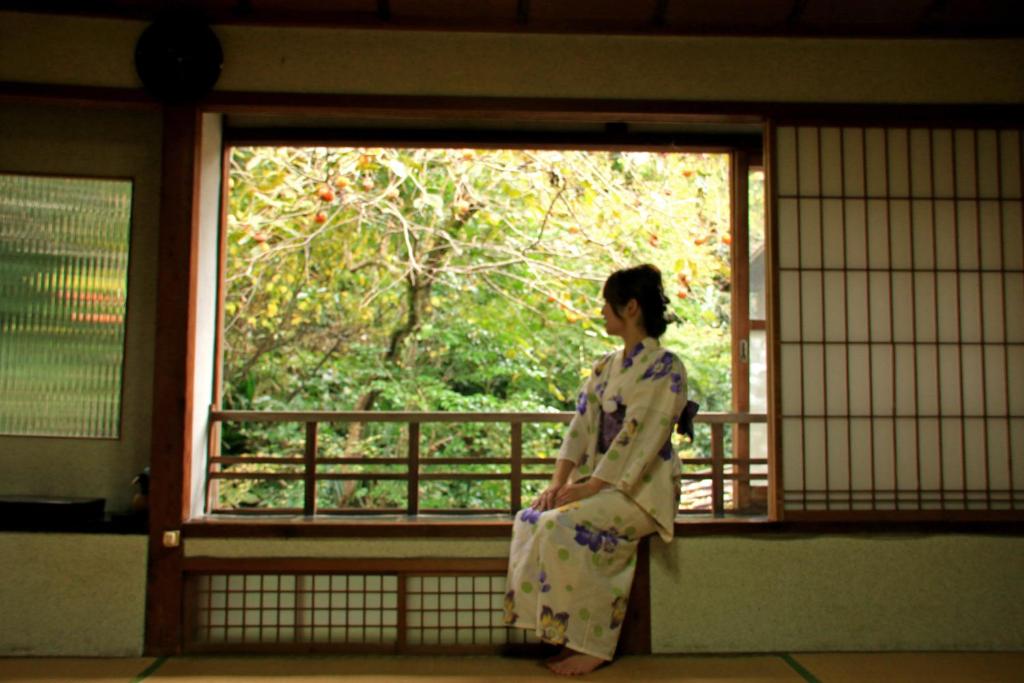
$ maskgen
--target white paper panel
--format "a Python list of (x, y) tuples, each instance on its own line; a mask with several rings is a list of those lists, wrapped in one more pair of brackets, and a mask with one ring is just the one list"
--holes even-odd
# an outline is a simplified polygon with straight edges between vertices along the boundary
[(864, 272), (849, 272), (846, 274), (847, 298), (848, 332), (850, 341), (865, 341), (869, 340), (868, 311), (868, 291), (867, 286), (868, 274)]
[(888, 191), (886, 141), (885, 129), (879, 128), (868, 128), (865, 132), (866, 162), (867, 168), (867, 196), (872, 197), (885, 197)]
[(958, 341), (959, 333), (957, 279), (957, 275), (953, 273), (941, 272), (936, 274), (937, 284), (936, 290), (938, 314), (938, 335), (939, 341), (948, 342)]
[[(872, 452), (871, 447), (872, 437), (871, 420), (863, 418), (851, 418), (850, 423), (851, 459), (850, 466), (853, 486), (854, 490), (867, 490), (871, 488), (872, 478)], [(870, 508), (870, 504), (861, 508)]]
[(893, 346), (889, 344), (876, 344), (871, 346), (872, 402), (873, 411), (875, 415), (893, 415), (893, 399), (895, 391), (893, 357)]
[[(984, 488), (986, 473), (994, 488), (1006, 488), (1008, 447), (1018, 453), (1018, 487), (1024, 480), (1024, 419), (1016, 419), (1012, 431), (1001, 415), (1008, 411), (1024, 414), (1024, 277), (1024, 264), (1024, 228), (1020, 198), (1021, 137), (1018, 131), (828, 128), (806, 127), (791, 135), (790, 191), (806, 198), (779, 202), (780, 264), (804, 273), (780, 273), (780, 339), (805, 342), (804, 347), (782, 344), (783, 368), (800, 367), (782, 376), (783, 411), (805, 415), (802, 433), (797, 419), (783, 426), (783, 440), (803, 437), (807, 445), (807, 489), (826, 488), (842, 493), (849, 486), (864, 492), (874, 485), (880, 494), (899, 488), (903, 508), (917, 508), (916, 487), (936, 489), (942, 476), (950, 510), (961, 505), (964, 465), (970, 488)], [(983, 494), (967, 504), (970, 509), (985, 509)], [(870, 500), (856, 504), (854, 509), (870, 509)], [(787, 182), (780, 164), (779, 188)], [(944, 415), (942, 420), (917, 415)], [(818, 201), (818, 194), (837, 198)]]
[(801, 274), (793, 271), (784, 271), (779, 274), (780, 329), (779, 334), (781, 342), (798, 341), (800, 337), (800, 282)]
[(798, 491), (804, 488), (802, 439), (803, 427), (803, 419), (783, 419), (781, 430), (782, 442), (781, 446), (782, 450), (781, 457), (783, 482), (787, 491)]
[(910, 203), (906, 200), (892, 200), (888, 206), (889, 220), (891, 263), (891, 268), (902, 269), (911, 268), (913, 251), (910, 215)]
[(825, 393), (824, 350), (822, 344), (805, 344), (803, 354), (803, 375), (804, 409), (806, 415), (823, 415), (825, 411)]
[(937, 340), (936, 299), (936, 273), (921, 273), (914, 273), (915, 287), (915, 334), (918, 342), (933, 342)]
[(978, 213), (979, 207), (976, 201), (961, 201), (957, 203), (956, 230), (957, 234), (959, 267), (963, 269), (978, 269), (980, 265), (979, 255), (980, 251), (980, 246), (978, 238)]
[[(894, 457), (894, 426), (892, 418), (876, 418), (873, 422), (874, 440), (874, 461), (875, 483), (876, 490), (886, 491), (894, 489), (896, 485), (894, 473), (895, 466)], [(894, 507), (890, 501), (878, 504), (879, 509), (888, 509)]]
[[(981, 317), (983, 313), (981, 307), (980, 274), (967, 272), (959, 275), (960, 305), (960, 340), (969, 343), (977, 343), (981, 341)], [(990, 314), (999, 312), (992, 311)]]
[(848, 392), (846, 375), (847, 371), (847, 348), (843, 345), (831, 344), (825, 346), (827, 403), (827, 415), (845, 415), (849, 414), (847, 396)]
[(846, 491), (850, 486), (849, 463), (849, 428), (848, 421), (844, 418), (830, 418), (826, 422), (828, 453), (828, 466), (829, 486), (832, 491)]
[(802, 268), (818, 268), (822, 267), (821, 218), (821, 202), (817, 200), (811, 200), (801, 199), (800, 204), (799, 226), (800, 236), (800, 263)]
[(1010, 415), (1016, 417), (1024, 416), (1024, 393), (1021, 389), (1024, 385), (1024, 347), (1018, 346), (1008, 346), (1007, 351), (1007, 381), (1010, 389), (1009, 393)]
[(931, 161), (930, 134), (927, 129), (911, 129), (910, 134), (911, 157), (909, 169), (911, 180), (911, 189), (914, 196), (921, 197), (928, 197), (932, 196), (931, 179)]
[[(896, 435), (897, 483), (899, 489), (903, 491), (915, 490), (918, 486), (919, 474), (919, 469), (917, 451), (917, 419), (897, 419), (895, 423)], [(903, 500), (913, 500), (916, 506), (916, 496), (902, 496)]]
[(1018, 507), (1024, 503), (1024, 497), (1019, 493), (1020, 489), (1024, 488), (1024, 419), (1015, 418), (1010, 420), (1010, 446), (1012, 455), (1013, 469), (1013, 489), (1018, 491), (1016, 498)]
[(783, 196), (794, 196), (797, 192), (795, 150), (795, 130), (791, 127), (780, 127), (775, 130), (776, 140), (776, 158), (778, 193)]
[(1007, 273), (1004, 277), (1005, 284), (1006, 318), (1006, 333), (1008, 342), (1024, 342), (1024, 273)]
[(918, 444), (920, 456), (921, 488), (926, 489), (938, 489), (940, 485), (940, 469), (941, 457), (939, 427), (939, 420), (932, 418), (923, 418), (918, 420)]
[(799, 267), (799, 229), (796, 200), (790, 199), (780, 199), (778, 203), (779, 255), (779, 268), (792, 268)]
[(841, 272), (824, 272), (825, 328), (826, 341), (845, 341), (846, 337), (845, 328), (846, 324), (845, 287), (845, 275)]
[(822, 341), (824, 322), (822, 314), (822, 304), (823, 292), (822, 273), (815, 271), (804, 271), (802, 275), (802, 338), (806, 341)]
[(872, 413), (871, 399), (871, 376), (869, 364), (869, 347), (865, 344), (852, 344), (847, 347), (848, 351), (849, 373), (849, 411), (851, 415), (867, 416)]
[(846, 264), (848, 268), (867, 268), (867, 248), (866, 227), (867, 215), (866, 202), (859, 200), (847, 200), (844, 205), (845, 215), (846, 250)]
[(909, 342), (914, 341), (914, 308), (916, 301), (916, 293), (913, 289), (913, 274), (909, 272), (896, 272), (891, 275), (893, 318), (893, 339), (898, 342)]
[(1000, 134), (1000, 161), (1002, 188), (1001, 194), (1005, 198), (1021, 198), (1021, 137), (1019, 131), (1013, 130), (1002, 130)]
[(983, 201), (980, 205), (980, 215), (979, 236), (981, 256), (981, 262), (980, 267), (984, 270), (1000, 270), (1002, 266), (1002, 228), (1001, 224), (1002, 214), (1000, 203), (996, 201)]
[(863, 130), (859, 128), (844, 128), (842, 132), (843, 156), (843, 175), (844, 191), (847, 196), (856, 197), (865, 195), (864, 176)]
[(883, 200), (869, 200), (867, 209), (868, 253), (869, 267), (876, 269), (889, 268), (889, 223), (887, 202)]
[(936, 197), (951, 198), (954, 190), (953, 177), (953, 165), (952, 132), (948, 130), (932, 130), (932, 162), (933, 184), (932, 195)]
[(909, 197), (908, 156), (908, 130), (896, 128), (887, 130), (889, 195), (896, 197)]
[(1022, 223), (1022, 202), (1003, 202), (1003, 268), (1007, 270), (1024, 270), (1024, 223)]
[(911, 218), (912, 226), (914, 267), (928, 269), (935, 267), (935, 235), (933, 209), (933, 203), (929, 200), (914, 200), (911, 207), (912, 213)]
[(948, 491), (955, 491), (963, 488), (963, 480), (962, 469), (963, 465), (962, 434), (962, 427), (960, 419), (946, 419), (941, 422), (940, 427), (942, 458), (942, 474), (944, 481), (943, 490)]
[(954, 144), (956, 187), (957, 197), (977, 197), (976, 182), (974, 130), (955, 130)]
[(994, 198), (999, 196), (999, 167), (997, 130), (978, 130), (977, 135), (977, 167), (979, 191), (979, 196), (985, 198)]
[(824, 253), (823, 268), (841, 268), (845, 267), (846, 257), (843, 249), (845, 241), (844, 230), (844, 212), (842, 200), (831, 199), (823, 201), (822, 210), (822, 234)]
[(984, 489), (988, 486), (987, 477), (987, 469), (988, 463), (986, 450), (987, 442), (987, 432), (984, 420), (976, 418), (969, 418), (964, 420), (964, 447), (965, 453), (966, 485), (968, 489)]
[(917, 360), (917, 397), (919, 414), (928, 415), (939, 415), (939, 410), (938, 394), (939, 390), (938, 377), (938, 347), (934, 345), (926, 345), (918, 344), (916, 348)]
[(813, 196), (820, 194), (818, 155), (818, 129), (814, 127), (800, 127), (798, 131), (797, 149), (798, 157), (798, 186), (800, 195)]
[(881, 342), (891, 341), (891, 298), (889, 276), (889, 272), (869, 272), (868, 277), (870, 315), (869, 319), (872, 341)]
[(806, 486), (807, 489), (826, 489), (826, 451), (825, 422), (824, 418), (806, 418), (804, 422), (804, 434)]
[(915, 346), (908, 344), (900, 344), (895, 347), (895, 358), (896, 366), (894, 375), (896, 392), (896, 414), (904, 416), (915, 414), (917, 409), (916, 401), (917, 383), (915, 366), (916, 356)]
[(1003, 275), (996, 273), (983, 273), (981, 277), (981, 283), (983, 306), (983, 328), (984, 342), (1002, 342), (1004, 337), (1003, 326), (1004, 319), (1003, 314)]
[(1009, 436), (1007, 419), (1001, 418), (990, 418), (986, 422), (988, 445), (988, 451), (987, 455), (990, 481), (990, 485), (993, 489), (1005, 491), (1009, 486), (1010, 469), (1012, 464), (1009, 460), (1010, 453), (1008, 440)]
[(780, 349), (780, 354), (781, 370), (780, 368), (782, 410), (784, 415), (791, 416), (802, 414), (801, 374), (800, 370), (802, 366), (801, 355), (801, 349), (799, 345), (782, 343)]
[(985, 364), (985, 370), (984, 387), (987, 400), (987, 410), (990, 415), (1007, 415), (1007, 397), (1009, 390), (1006, 363), (1007, 347), (991, 345), (985, 345), (983, 349)]
[(983, 354), (981, 345), (976, 344), (968, 344), (961, 347), (961, 360), (963, 367), (963, 414), (971, 416), (982, 416), (986, 413), (985, 394), (983, 384), (985, 374), (982, 365)]
[(939, 345), (939, 362), (940, 406), (941, 414), (947, 416), (961, 415), (960, 382), (960, 358), (959, 349), (953, 345)]
[(820, 136), (822, 179), (821, 195), (837, 197), (843, 195), (842, 186), (841, 143), (840, 128), (826, 127), (821, 129)]
[(936, 267), (942, 269), (957, 269), (958, 258), (957, 251), (956, 216), (955, 206), (953, 202), (946, 200), (936, 201), (933, 208), (934, 216), (934, 234), (936, 257)]

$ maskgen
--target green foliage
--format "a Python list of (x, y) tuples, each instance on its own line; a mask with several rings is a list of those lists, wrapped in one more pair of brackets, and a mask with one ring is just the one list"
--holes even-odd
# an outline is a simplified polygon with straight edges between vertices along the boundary
[[(688, 367), (690, 395), (706, 410), (727, 410), (730, 405), (729, 357), (728, 172), (725, 155), (503, 150), (412, 149), (237, 148), (231, 161), (225, 312), (225, 405), (237, 409), (351, 410), (534, 411), (569, 410), (593, 360), (619, 342), (603, 333), (600, 287), (611, 270), (648, 261), (661, 267), (672, 311), (684, 323), (670, 327), (662, 342), (681, 353)], [(424, 425), (421, 448), (424, 457), (508, 456), (507, 425)], [(403, 425), (326, 426), (320, 440), (321, 457), (402, 457), (407, 446)], [(421, 508), (507, 508), (508, 481), (423, 482)], [(366, 479), (355, 483), (324, 481), (317, 495), (322, 508), (405, 506), (405, 482)], [(246, 424), (224, 426), (225, 454), (301, 454), (301, 434), (292, 426)], [(301, 506), (301, 482), (231, 482), (219, 484), (222, 506)], [(523, 445), (526, 456), (554, 457), (562, 433), (560, 424), (533, 427)], [(326, 465), (320, 472), (396, 472), (395, 465)], [(497, 472), (495, 464), (426, 467), (425, 471)]]

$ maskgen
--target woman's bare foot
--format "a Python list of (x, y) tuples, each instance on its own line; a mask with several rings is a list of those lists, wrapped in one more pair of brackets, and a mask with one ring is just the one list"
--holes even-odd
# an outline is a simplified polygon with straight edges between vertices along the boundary
[(593, 671), (605, 663), (603, 659), (593, 656), (577, 652), (570, 649), (566, 648), (565, 652), (569, 655), (557, 661), (552, 661), (547, 663), (548, 668), (556, 674), (566, 676), (573, 676), (584, 675)]

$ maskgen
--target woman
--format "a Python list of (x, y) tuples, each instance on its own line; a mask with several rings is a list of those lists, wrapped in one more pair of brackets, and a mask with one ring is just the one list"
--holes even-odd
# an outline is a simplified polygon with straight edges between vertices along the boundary
[(546, 642), (565, 646), (546, 665), (560, 675), (584, 675), (613, 658), (634, 573), (636, 550), (640, 538), (655, 532), (666, 541), (671, 540), (677, 505), (680, 467), (671, 442), (671, 433), (686, 403), (686, 377), (683, 365), (675, 355), (659, 346), (657, 339), (666, 330), (665, 299), (659, 269), (648, 264), (612, 273), (603, 287), (606, 332), (622, 338), (625, 347), (598, 360), (578, 400), (577, 410), (564, 438), (551, 482), (530, 506), (519, 513), (514, 523), (505, 606), (505, 623), (534, 631)]

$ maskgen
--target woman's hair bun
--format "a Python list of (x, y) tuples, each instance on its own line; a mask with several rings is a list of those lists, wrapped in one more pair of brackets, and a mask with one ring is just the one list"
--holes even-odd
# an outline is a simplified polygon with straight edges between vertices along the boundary
[(660, 270), (652, 264), (644, 264), (613, 272), (604, 283), (603, 296), (617, 312), (621, 311), (631, 299), (636, 299), (642, 312), (644, 328), (649, 335), (658, 338), (665, 332), (668, 321), (666, 314), (669, 301), (665, 294)]

